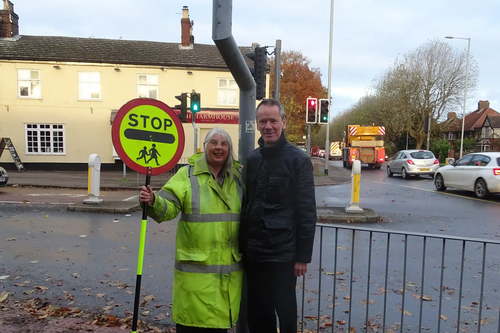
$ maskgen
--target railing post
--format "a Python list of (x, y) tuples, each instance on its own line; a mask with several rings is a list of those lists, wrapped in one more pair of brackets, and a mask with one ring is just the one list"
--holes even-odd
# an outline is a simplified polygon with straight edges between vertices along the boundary
[(361, 163), (358, 159), (353, 162), (351, 175), (352, 183), (352, 189), (350, 206), (345, 208), (346, 212), (351, 213), (364, 213), (363, 209), (359, 207), (359, 201), (360, 183)]

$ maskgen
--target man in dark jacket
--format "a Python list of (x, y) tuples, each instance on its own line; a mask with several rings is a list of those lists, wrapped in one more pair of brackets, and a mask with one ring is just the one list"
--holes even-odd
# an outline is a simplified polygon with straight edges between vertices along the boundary
[(307, 263), (311, 262), (316, 220), (316, 206), (312, 163), (309, 157), (300, 149), (287, 141), (283, 132), (286, 127), (286, 121), (282, 105), (276, 100), (268, 99), (261, 102), (257, 108), (256, 115), (257, 127), (261, 134), (258, 148), (249, 154), (247, 162), (247, 195), (242, 209), (241, 246), (244, 257), (248, 283), (248, 320), (250, 333), (276, 333), (276, 313), (279, 317), (280, 333), (297, 333), (297, 304), (295, 290), (297, 276), (303, 276), (307, 271)]

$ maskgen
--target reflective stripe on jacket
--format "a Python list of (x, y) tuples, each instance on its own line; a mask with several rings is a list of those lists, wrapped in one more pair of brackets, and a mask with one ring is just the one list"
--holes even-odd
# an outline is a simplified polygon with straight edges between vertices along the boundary
[(180, 218), (177, 226), (172, 318), (174, 322), (187, 326), (211, 328), (230, 328), (237, 320), (239, 311), (243, 274), (238, 243), (241, 203), (243, 192), (243, 185), (237, 168), (239, 164), (233, 166), (233, 181), (227, 173), (221, 188), (211, 174), (204, 156), (200, 152), (189, 159), (190, 165), (180, 169), (155, 196), (155, 201), (147, 214), (158, 222), (174, 219), (181, 212)]

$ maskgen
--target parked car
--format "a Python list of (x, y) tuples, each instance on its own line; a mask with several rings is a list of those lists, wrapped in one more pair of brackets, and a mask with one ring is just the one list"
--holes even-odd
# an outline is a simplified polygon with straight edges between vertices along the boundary
[(326, 151), (324, 150), (319, 150), (319, 157), (325, 157), (326, 155)]
[(469, 191), (473, 191), (478, 198), (483, 199), (487, 197), (490, 193), (500, 193), (500, 152), (483, 152), (468, 154), (452, 164), (444, 166), (438, 169), (434, 178), (434, 183), (438, 191), (444, 191), (449, 187)]
[(401, 174), (402, 178), (406, 179), (413, 174), (414, 176), (427, 175), (433, 176), (439, 167), (439, 161), (430, 150), (401, 150), (389, 160), (387, 167), (387, 173), (388, 177), (392, 177), (395, 174)]
[(6, 170), (2, 167), (0, 167), (0, 187), (3, 187), (7, 185), (8, 181), (8, 174)]

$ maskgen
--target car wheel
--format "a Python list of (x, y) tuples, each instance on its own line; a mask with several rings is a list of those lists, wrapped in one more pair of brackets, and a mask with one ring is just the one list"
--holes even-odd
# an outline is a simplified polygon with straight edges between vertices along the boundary
[(401, 173), (403, 179), (408, 179), (409, 177), (409, 175), (407, 173), (405, 168), (403, 166)]
[(444, 183), (444, 180), (441, 174), (437, 174), (434, 181), (436, 189), (439, 191), (445, 191), (446, 189), (446, 187)]
[(387, 175), (388, 177), (392, 177), (393, 175), (392, 171), (391, 171), (389, 166), (387, 166)]
[(482, 199), (486, 199), (484, 198), (488, 197), (489, 193), (486, 182), (485, 183), (484, 179), (478, 179), (475, 184), (474, 189), (475, 193), (477, 198)]

